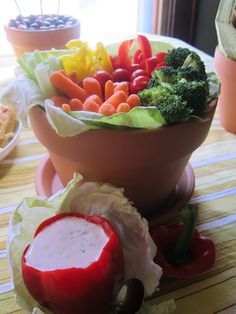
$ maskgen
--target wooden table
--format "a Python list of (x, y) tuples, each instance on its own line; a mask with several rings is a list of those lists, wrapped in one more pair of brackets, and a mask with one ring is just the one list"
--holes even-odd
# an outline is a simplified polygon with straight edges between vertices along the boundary
[[(161, 283), (161, 289), (157, 298), (151, 300), (150, 302), (160, 302), (174, 298), (177, 308), (174, 314), (187, 314), (236, 313), (236, 135), (227, 132), (220, 126), (217, 110), (208, 136), (203, 145), (192, 154), (191, 165), (194, 171), (196, 182), (195, 191), (191, 199), (198, 202), (200, 214), (198, 228), (201, 232), (214, 240), (216, 247), (216, 261), (214, 267), (205, 273), (194, 277), (188, 280), (166, 280)], [(18, 144), (13, 150), (0, 164), (0, 313), (23, 313), (14, 300), (10, 275), (7, 265), (6, 250), (6, 242), (8, 227), (8, 222), (16, 206), (24, 197), (36, 195), (34, 182), (35, 172), (37, 167), (46, 154), (46, 150), (36, 139), (31, 129), (23, 129)], [(1, 56), (0, 61), (0, 77), (2, 86), (14, 76), (15, 58), (11, 56)], [(177, 46), (186, 46), (185, 43), (167, 38), (166, 40)], [(204, 54), (202, 55), (208, 66), (212, 67), (212, 58)]]

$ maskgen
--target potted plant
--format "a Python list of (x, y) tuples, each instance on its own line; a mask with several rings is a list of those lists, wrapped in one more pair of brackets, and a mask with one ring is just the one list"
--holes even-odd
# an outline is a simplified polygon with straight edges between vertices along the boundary
[(236, 134), (236, 123), (235, 119), (236, 113), (235, 97), (236, 97), (235, 91), (236, 75), (236, 42), (235, 38), (236, 32), (235, 25), (236, 27), (236, 18), (235, 9), (232, 1), (226, 1), (222, 0), (219, 5), (218, 11), (216, 17), (216, 27), (218, 39), (218, 45), (215, 50), (214, 63), (216, 72), (219, 79), (221, 83), (221, 89), (219, 97), (219, 116), (221, 124), (226, 130), (235, 134)]
[(41, 10), (40, 14), (36, 15), (23, 16), (16, 0), (15, 2), (20, 14), (15, 18), (10, 20), (8, 24), (4, 26), (6, 36), (9, 42), (11, 43), (16, 56), (19, 57), (24, 53), (33, 51), (37, 49), (40, 50), (45, 50), (53, 48), (57, 49), (61, 49), (65, 48), (65, 45), (69, 40), (80, 37), (80, 23), (78, 19), (72, 16), (64, 15), (59, 13), (60, 5), (60, 0), (58, 4), (57, 14), (43, 14), (42, 1), (40, 1)]
[[(47, 149), (55, 170), (64, 186), (72, 179), (75, 172), (79, 172), (83, 177), (83, 181), (107, 182), (124, 190), (125, 194), (145, 217), (162, 214), (168, 203), (176, 197), (176, 189), (182, 177), (184, 194), (188, 187), (190, 175), (192, 187), (194, 186), (194, 177), (189, 169), (188, 162), (194, 150), (200, 146), (207, 136), (215, 110), (217, 101), (211, 93), (209, 97), (208, 82), (204, 65), (199, 56), (188, 49), (183, 48), (171, 49), (167, 52), (154, 52), (154, 45), (144, 36), (138, 35), (134, 53), (131, 53), (133, 40), (123, 41), (113, 55), (100, 42), (94, 51), (85, 43), (78, 41), (69, 42), (67, 53), (59, 57), (61, 68), (51, 71), (47, 78), (41, 75), (33, 77), (34, 71), (27, 66), (27, 56), (20, 58), (21, 65), (30, 78), (26, 84), (31, 84), (37, 95), (44, 93), (44, 98), (32, 98), (28, 112), (32, 128), (37, 138)], [(114, 102), (114, 94), (121, 96), (122, 106), (130, 110), (118, 111), (119, 104)], [(112, 108), (111, 103), (114, 103), (115, 112), (106, 113), (101, 109), (105, 106)], [(134, 105), (128, 99), (131, 95), (140, 101)], [(193, 193), (193, 187), (187, 198), (182, 198), (185, 203)], [(96, 104), (95, 98), (102, 100), (102, 104)], [(48, 66), (47, 53), (40, 56), (44, 57)], [(44, 106), (31, 106), (42, 102)], [(44, 104), (45, 97), (52, 99)], [(109, 99), (110, 85), (113, 90)], [(1, 99), (6, 101), (3, 91)], [(5, 95), (10, 95), (9, 88)], [(47, 89), (44, 82), (48, 82)]]

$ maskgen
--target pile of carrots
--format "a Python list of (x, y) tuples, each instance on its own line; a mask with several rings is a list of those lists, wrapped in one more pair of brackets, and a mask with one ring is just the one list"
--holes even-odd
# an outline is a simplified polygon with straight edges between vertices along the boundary
[(51, 98), (55, 105), (61, 107), (65, 112), (82, 110), (96, 112), (108, 116), (118, 113), (130, 111), (133, 107), (140, 105), (140, 98), (135, 94), (129, 94), (129, 86), (128, 82), (123, 82), (115, 83), (110, 80), (107, 81), (103, 90), (98, 80), (92, 77), (87, 77), (79, 84), (73, 80), (62, 71), (55, 71), (51, 73), (50, 78), (52, 85), (61, 93), (66, 96), (55, 96)]

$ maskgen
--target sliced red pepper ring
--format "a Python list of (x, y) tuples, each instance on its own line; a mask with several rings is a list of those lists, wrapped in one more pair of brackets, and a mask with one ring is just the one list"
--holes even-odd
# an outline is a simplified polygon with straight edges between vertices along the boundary
[(121, 43), (118, 50), (118, 64), (123, 68), (124, 68), (128, 69), (131, 64), (130, 51), (131, 47), (133, 43), (133, 39), (129, 40), (127, 40)]
[(143, 35), (139, 35), (141, 34), (137, 35), (137, 37), (138, 43), (142, 51), (145, 58), (149, 58), (152, 57), (152, 48), (150, 43), (148, 39), (148, 38)]
[(43, 306), (54, 312), (61, 314), (90, 314), (97, 313), (102, 314), (108, 312), (112, 301), (121, 282), (123, 274), (123, 254), (119, 238), (108, 221), (102, 217), (96, 216), (85, 216), (79, 213), (64, 213), (52, 217), (43, 222), (36, 230), (35, 237), (42, 232), (44, 228), (57, 221), (71, 216), (81, 218), (90, 223), (100, 226), (108, 237), (108, 241), (105, 245), (99, 257), (87, 267), (77, 267), (61, 268), (50, 270), (42, 270), (27, 264), (26, 256), (29, 246), (25, 249), (22, 258), (22, 273), (25, 284), (32, 296)]
[[(215, 246), (213, 241), (206, 237), (201, 236), (201, 234), (189, 224), (186, 230), (184, 224), (173, 224), (175, 225), (153, 227), (150, 233), (157, 247), (157, 254), (154, 260), (158, 265), (162, 267), (163, 273), (166, 277), (180, 279), (188, 278), (203, 272), (212, 267), (215, 261)], [(186, 261), (180, 264), (175, 264), (176, 260), (174, 260), (175, 254), (168, 254), (173, 252), (178, 247), (178, 253), (183, 253), (184, 257), (188, 257)], [(181, 247), (177, 245), (181, 242), (185, 244)]]

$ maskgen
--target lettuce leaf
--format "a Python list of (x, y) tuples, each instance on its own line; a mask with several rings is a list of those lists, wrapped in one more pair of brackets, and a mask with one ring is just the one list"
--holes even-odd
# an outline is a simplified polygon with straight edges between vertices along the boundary
[(39, 309), (45, 313), (49, 314), (49, 312), (41, 306), (31, 297), (24, 284), (21, 271), (21, 260), (24, 249), (32, 240), (35, 231), (41, 222), (54, 215), (63, 212), (80, 212), (86, 215), (99, 215), (109, 220), (119, 235), (122, 243), (125, 263), (125, 280), (132, 278), (138, 278), (143, 282), (145, 289), (145, 295), (150, 296), (157, 289), (162, 272), (161, 268), (152, 261), (156, 253), (156, 247), (149, 233), (149, 229), (148, 222), (140, 215), (136, 209), (123, 194), (123, 189), (116, 188), (109, 184), (98, 183), (92, 182), (86, 183), (79, 187), (81, 177), (78, 173), (74, 179), (70, 181), (65, 189), (60, 191), (48, 200), (40, 198), (25, 198), (16, 209), (9, 224), (8, 241), (8, 257), (17, 301), (26, 311), (39, 313)]
[(38, 64), (43, 64), (47, 67), (49, 72), (62, 69), (62, 64), (59, 57), (66, 54), (69, 55), (75, 52), (72, 51), (67, 49), (61, 50), (52, 49), (50, 50), (42, 51), (36, 50), (34, 51), (29, 53), (25, 53), (17, 59), (17, 61), (20, 66), (23, 70), (26, 75), (31, 79), (35, 81), (37, 81), (37, 79), (34, 72)]
[(162, 126), (166, 123), (159, 110), (155, 107), (135, 107), (127, 113), (123, 113), (115, 114), (111, 116), (107, 116), (105, 117), (101, 115), (97, 114), (92, 114), (87, 112), (81, 111), (75, 111), (69, 112), (69, 115), (85, 123), (98, 126), (104, 128), (129, 128), (154, 129)]
[(7, 105), (11, 105), (16, 111), (18, 116), (22, 122), (24, 126), (28, 126), (28, 111), (31, 106), (38, 105), (43, 105), (45, 100), (45, 96), (43, 96), (40, 89), (36, 82), (30, 79), (24, 74), (20, 74), (0, 91), (0, 100), (2, 104)]

